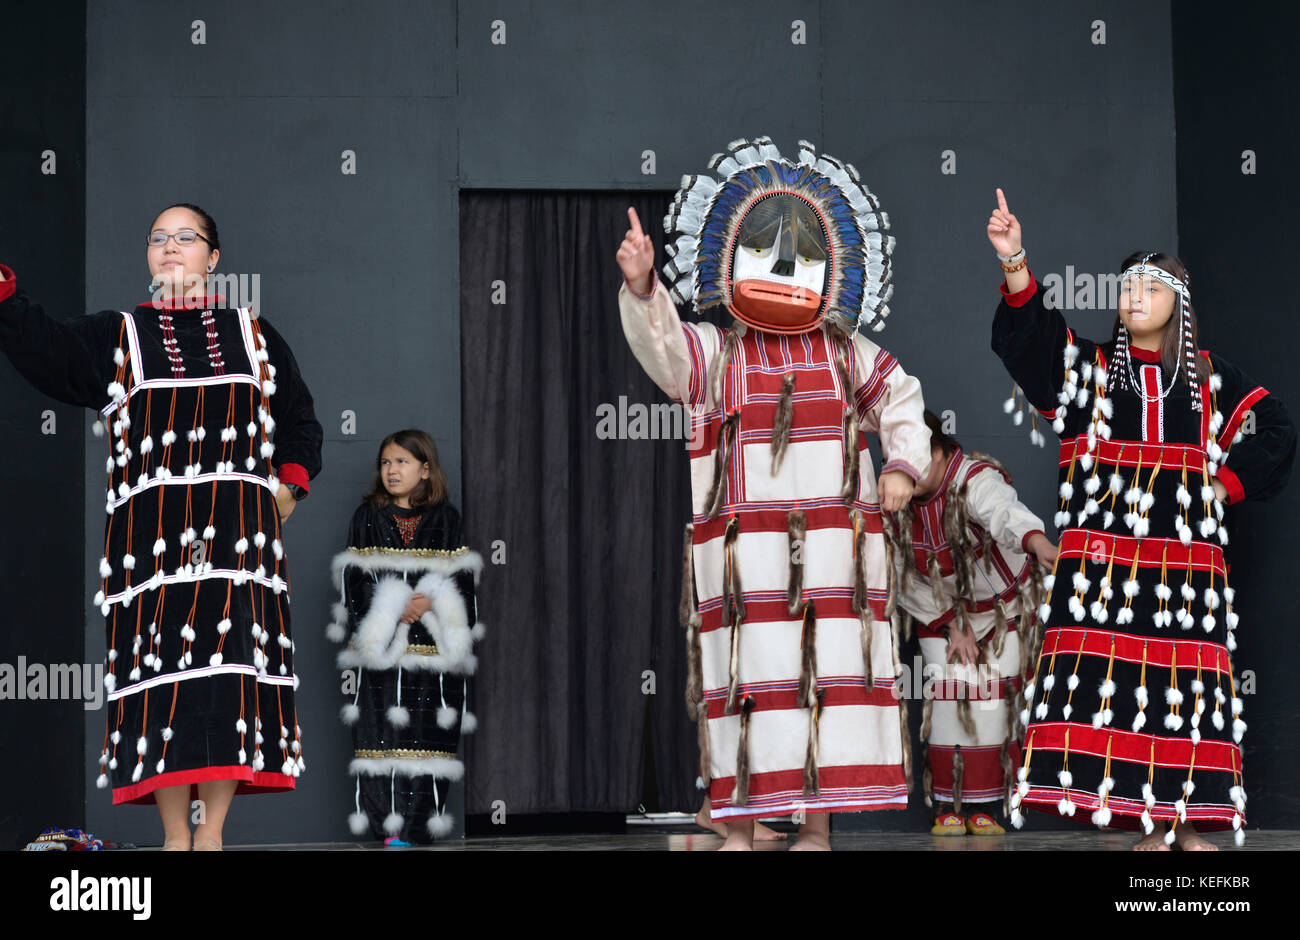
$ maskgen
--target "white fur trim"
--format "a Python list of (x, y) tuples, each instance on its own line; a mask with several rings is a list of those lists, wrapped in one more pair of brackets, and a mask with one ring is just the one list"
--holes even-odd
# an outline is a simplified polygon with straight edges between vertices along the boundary
[(354, 758), (349, 765), (349, 775), (373, 775), (386, 776), (395, 772), (407, 776), (418, 776), (429, 775), (439, 779), (445, 779), (455, 781), (461, 779), (464, 773), (464, 764), (458, 759), (435, 757), (420, 759), (380, 758)]

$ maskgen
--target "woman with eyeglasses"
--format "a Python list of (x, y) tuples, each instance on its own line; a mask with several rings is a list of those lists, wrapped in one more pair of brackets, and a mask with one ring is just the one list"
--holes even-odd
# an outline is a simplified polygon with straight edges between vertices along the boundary
[[(221, 253), (216, 225), (204, 209), (179, 203), (156, 216), (146, 240), (153, 298), (127, 313), (109, 310), (61, 321), (50, 318), (18, 288), (13, 270), (0, 264), (0, 346), (22, 376), (42, 393), (63, 402), (96, 409), (111, 431), (107, 456), (106, 523), (96, 604), (105, 617), (107, 725), (99, 759), (98, 787), (112, 787), (114, 803), (157, 804), (163, 821), (166, 850), (220, 850), (224, 821), (235, 793), (286, 792), (305, 768), (296, 711), (287, 563), (280, 527), (319, 470), (322, 435), (311, 397), (287, 343), (265, 319), (206, 290)], [(191, 799), (203, 801), (192, 835), (189, 826)]]

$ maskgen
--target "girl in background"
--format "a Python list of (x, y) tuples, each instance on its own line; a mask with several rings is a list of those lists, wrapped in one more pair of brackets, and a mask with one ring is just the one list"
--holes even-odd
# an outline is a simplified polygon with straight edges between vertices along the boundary
[(457, 755), (461, 733), (474, 730), (474, 716), (466, 710), (467, 677), (475, 671), (472, 642), (483, 634), (476, 610), (475, 588), (482, 560), (464, 544), (459, 511), (449, 502), (448, 486), (432, 438), (423, 431), (407, 429), (388, 435), (379, 446), (371, 488), (353, 515), (348, 532), (347, 549), (333, 559), (333, 578), (342, 595), (328, 638), (347, 644), (338, 656), (338, 665), (349, 672), (342, 718), (352, 729), (354, 755), (349, 770), (356, 779), (355, 809), (348, 821), (355, 836), (368, 833), (392, 846), (426, 843), (451, 831), (453, 821), (446, 811), (449, 782), (461, 779), (464, 767)]

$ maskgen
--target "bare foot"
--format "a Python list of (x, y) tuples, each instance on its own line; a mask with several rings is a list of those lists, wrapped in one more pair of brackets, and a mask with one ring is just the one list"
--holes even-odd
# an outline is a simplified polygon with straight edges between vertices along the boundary
[(1218, 846), (1202, 838), (1193, 825), (1189, 823), (1183, 823), (1175, 828), (1175, 840), (1179, 848), (1184, 851), (1218, 851)]
[[(725, 823), (713, 821), (711, 817), (710, 804), (707, 798), (695, 817), (697, 825), (712, 832), (725, 839), (728, 833)], [(753, 837), (754, 841), (773, 841), (785, 839), (786, 834), (771, 829), (760, 823), (755, 823)]]
[(801, 824), (798, 831), (797, 841), (791, 846), (790, 851), (830, 851), (829, 838), (829, 828), (830, 818), (827, 813), (810, 814), (806, 822)]
[(196, 838), (193, 845), (193, 851), (223, 851), (222, 843), (209, 839), (200, 839)]
[(1165, 835), (1164, 826), (1157, 826), (1150, 835), (1146, 835), (1133, 846), (1133, 851), (1170, 851), (1169, 846), (1164, 842)]
[(161, 849), (163, 851), (189, 851), (191, 847), (188, 838), (183, 841), (179, 839), (165, 841)]
[(738, 819), (726, 824), (727, 834), (724, 842), (718, 851), (749, 851), (753, 850), (754, 823), (753, 819)]
[(796, 842), (790, 847), (790, 851), (830, 851), (829, 839), (827, 834), (822, 832), (812, 833), (807, 833), (800, 831)]
[(698, 826), (712, 832), (725, 839), (727, 836), (727, 828), (724, 823), (712, 820), (709, 810), (709, 804), (706, 802), (703, 808), (696, 813), (695, 820)]

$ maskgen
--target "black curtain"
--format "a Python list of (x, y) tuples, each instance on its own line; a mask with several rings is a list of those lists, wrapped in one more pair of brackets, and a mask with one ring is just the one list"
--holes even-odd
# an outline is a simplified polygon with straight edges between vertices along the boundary
[(465, 191), (460, 200), (460, 284), (463, 434), (463, 506), (470, 542), (486, 559), (480, 594), (481, 614), (487, 628), (472, 700), (482, 730), (466, 744), (468, 813), (621, 812), (635, 810), (653, 784), (653, 810), (695, 810), (699, 805), (697, 748), (684, 703), (685, 657), (683, 632), (677, 621), (683, 528), (691, 512), (685, 440), (600, 439), (598, 408), (663, 404), (668, 400), (646, 377), (624, 340), (616, 305), (621, 276), (614, 256), (627, 228), (626, 207), (636, 208), (664, 263), (662, 221), (671, 194)]

